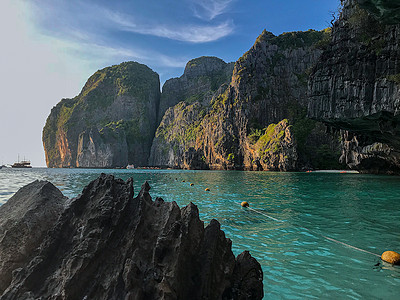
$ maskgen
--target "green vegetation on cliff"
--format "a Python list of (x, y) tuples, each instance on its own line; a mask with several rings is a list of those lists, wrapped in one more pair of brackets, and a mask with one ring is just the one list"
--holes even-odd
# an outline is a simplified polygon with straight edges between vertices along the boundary
[(317, 31), (311, 29), (307, 31), (286, 32), (278, 36), (273, 35), (272, 33), (265, 30), (262, 33), (256, 40), (255, 44), (265, 41), (271, 44), (277, 45), (281, 50), (298, 48), (315, 46), (320, 44), (324, 40), (330, 39), (330, 30), (328, 29)]
[[(278, 153), (281, 147), (281, 142), (282, 138), (284, 138), (285, 133), (284, 129), (277, 132), (276, 131), (277, 124), (270, 124), (265, 131), (264, 135), (262, 135), (259, 139), (256, 144), (256, 148), (258, 149), (258, 153), (261, 159), (266, 159), (267, 155), (271, 154), (271, 151), (273, 155), (274, 154)], [(288, 122), (287, 118), (282, 122), (288, 123)]]
[[(121, 64), (105, 68), (94, 73), (88, 80), (79, 95), (72, 99), (64, 99), (53, 108), (46, 122), (43, 132), (43, 141), (46, 154), (47, 165), (51, 167), (63, 167), (76, 166), (80, 158), (84, 166), (87, 162), (86, 153), (90, 159), (98, 154), (90, 152), (102, 149), (102, 159), (115, 155), (112, 149), (119, 147), (110, 138), (128, 144), (128, 152), (129, 162), (114, 158), (125, 165), (129, 163), (146, 164), (156, 124), (155, 118), (160, 96), (158, 75), (146, 66), (135, 62), (126, 62)], [(87, 140), (98, 147), (88, 149), (83, 142)], [(90, 134), (90, 139), (81, 139), (80, 134)], [(100, 162), (101, 167), (109, 163), (109, 157), (106, 162)], [(94, 160), (89, 163), (95, 167), (98, 162)], [(101, 137), (101, 141), (95, 140), (95, 136)], [(126, 141), (119, 140), (126, 137)]]

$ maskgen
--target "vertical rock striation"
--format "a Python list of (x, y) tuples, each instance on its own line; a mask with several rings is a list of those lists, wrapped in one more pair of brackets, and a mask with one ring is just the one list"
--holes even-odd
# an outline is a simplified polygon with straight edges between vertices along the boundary
[(399, 6), (396, 1), (379, 1), (365, 0), (361, 1), (349, 0), (344, 2), (344, 6), (339, 20), (334, 24), (331, 41), (312, 73), (309, 85), (310, 95), (310, 101), (308, 107), (308, 115), (333, 127), (349, 131), (343, 134), (343, 149), (342, 160), (354, 169), (362, 171), (384, 172), (400, 172), (399, 160), (400, 134), (399, 128), (400, 120), (400, 42)]
[(196, 133), (194, 130), (203, 119), (212, 98), (218, 91), (221, 85), (229, 83), (231, 79), (234, 63), (226, 63), (221, 59), (214, 57), (199, 57), (188, 62), (185, 68), (184, 74), (179, 78), (174, 78), (169, 80), (164, 84), (161, 97), (159, 115), (160, 119), (160, 123), (154, 138), (148, 165), (193, 169), (207, 169), (208, 167), (204, 161), (202, 152), (197, 150), (195, 146)]
[[(327, 136), (316, 123), (306, 118), (307, 81), (309, 73), (321, 54), (326, 42), (329, 41), (329, 30), (319, 32), (311, 30), (306, 32), (293, 32), (277, 36), (265, 31), (259, 36), (254, 46), (235, 63), (231, 81), (220, 85), (217, 92), (211, 97), (206, 97), (194, 102), (186, 100), (167, 110), (158, 128), (153, 142), (149, 164), (181, 168), (241, 169), (260, 170), (275, 170), (288, 171), (314, 165), (311, 159), (323, 144), (325, 152), (334, 153), (338, 147), (338, 142), (332, 140), (314, 139), (317, 143), (309, 143), (311, 135)], [(184, 78), (190, 75), (190, 61), (185, 71)], [(268, 129), (270, 125), (280, 131), (274, 133)], [(162, 94), (166, 93), (167, 82)]]
[(181, 210), (175, 202), (169, 203), (157, 198), (154, 202), (149, 195), (150, 186), (146, 182), (136, 198), (133, 198), (132, 178), (125, 182), (110, 175), (102, 174), (99, 178), (89, 184), (78, 198), (73, 199), (51, 231), (46, 237), (37, 237), (42, 243), (38, 251), (34, 253), (32, 260), (24, 262), (20, 269), (14, 271), (12, 281), (3, 294), (1, 299), (139, 299), (263, 299), (262, 271), (259, 263), (245, 251), (235, 259), (231, 249), (231, 240), (226, 238), (217, 221), (213, 219), (205, 229), (197, 208), (192, 202)]
[(149, 156), (151, 144), (157, 125), (156, 121), (160, 98), (159, 76), (146, 66), (135, 62), (128, 62), (100, 70), (90, 77), (79, 95), (72, 99), (64, 99), (53, 108), (42, 131), (47, 167), (123, 167), (129, 164), (146, 165)]

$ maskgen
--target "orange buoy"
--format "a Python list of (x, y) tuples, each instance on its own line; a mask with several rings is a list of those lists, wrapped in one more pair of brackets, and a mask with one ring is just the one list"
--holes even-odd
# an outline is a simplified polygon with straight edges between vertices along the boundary
[(384, 261), (392, 264), (399, 265), (400, 263), (400, 254), (396, 252), (392, 251), (386, 251), (382, 254), (381, 259)]
[(241, 206), (244, 207), (249, 207), (249, 203), (245, 201), (243, 201), (242, 203), (241, 201)]
[(191, 183), (190, 182), (190, 186), (193, 186), (195, 184)]
[(210, 191), (210, 189), (208, 188), (206, 188), (205, 191)]

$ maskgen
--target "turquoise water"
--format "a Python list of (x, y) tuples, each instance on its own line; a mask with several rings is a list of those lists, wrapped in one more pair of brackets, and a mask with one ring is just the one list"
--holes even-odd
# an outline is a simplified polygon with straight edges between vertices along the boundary
[[(376, 266), (380, 259), (373, 255), (355, 250), (325, 239), (321, 235), (327, 236), (377, 254), (387, 250), (400, 251), (400, 177), (329, 173), (294, 173), (166, 170), (102, 170), (124, 179), (134, 177), (135, 196), (145, 180), (149, 181), (153, 198), (158, 196), (167, 201), (175, 201), (181, 206), (193, 202), (199, 207), (201, 219), (207, 223), (213, 218), (218, 220), (226, 234), (233, 242), (233, 251), (236, 255), (246, 249), (261, 263), (264, 274), (264, 299), (400, 299), (400, 267), (382, 263)], [(79, 194), (84, 186), (97, 177), (101, 170), (67, 169), (37, 169), (27, 170), (1, 169), (0, 174), (0, 204), (5, 202), (20, 187), (36, 179), (50, 180), (70, 198)], [(239, 203), (244, 200), (248, 201), (253, 209), (285, 222), (276, 222), (257, 212), (242, 208)], [(210, 188), (211, 192), (204, 192), (205, 188)]]

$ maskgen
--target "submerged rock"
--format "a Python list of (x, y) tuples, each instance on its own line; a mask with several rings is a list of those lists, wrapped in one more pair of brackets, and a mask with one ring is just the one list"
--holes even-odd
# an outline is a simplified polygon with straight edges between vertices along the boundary
[[(147, 181), (142, 187), (137, 197), (133, 198), (132, 178), (125, 182), (110, 175), (102, 174), (99, 178), (90, 183), (77, 198), (73, 199), (61, 216), (51, 232), (45, 237), (38, 237), (36, 242), (42, 242), (40, 247), (32, 259), (22, 263), (20, 269), (14, 270), (12, 282), (2, 295), (2, 299), (171, 299), (263, 299), (262, 271), (258, 262), (247, 252), (242, 253), (236, 260), (231, 250), (231, 242), (220, 229), (220, 224), (214, 219), (205, 229), (197, 208), (192, 202), (181, 210), (175, 202), (164, 202), (160, 197), (153, 201), (149, 193), (150, 187)], [(2, 225), (0, 232), (6, 229)], [(9, 209), (14, 208), (10, 202)]]

